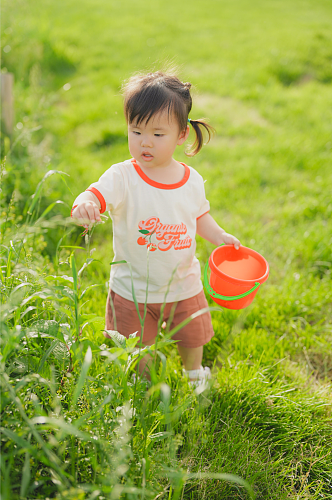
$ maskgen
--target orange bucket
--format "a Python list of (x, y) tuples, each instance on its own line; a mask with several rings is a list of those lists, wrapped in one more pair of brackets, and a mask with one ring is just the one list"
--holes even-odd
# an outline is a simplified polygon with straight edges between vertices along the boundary
[[(204, 286), (213, 300), (218, 304), (229, 309), (242, 309), (250, 305), (254, 298), (260, 285), (267, 280), (269, 273), (269, 267), (267, 261), (257, 252), (249, 248), (241, 246), (237, 251), (233, 245), (224, 245), (214, 250), (205, 266), (204, 275)], [(209, 281), (207, 274), (209, 265), (212, 274)]]

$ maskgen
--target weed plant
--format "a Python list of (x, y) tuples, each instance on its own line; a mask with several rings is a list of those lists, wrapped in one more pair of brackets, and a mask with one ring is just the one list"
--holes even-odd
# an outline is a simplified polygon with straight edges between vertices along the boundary
[[(183, 437), (175, 432), (180, 420), (191, 409), (185, 421), (189, 429), (200, 416), (201, 402), (200, 395), (207, 387), (194, 391), (190, 390), (179, 400), (176, 389), (172, 395), (170, 375), (166, 369), (166, 358), (161, 349), (173, 343), (170, 339), (176, 329), (168, 333), (150, 348), (137, 348), (140, 337), (133, 333), (128, 340), (116, 331), (107, 331), (113, 342), (113, 347), (96, 344), (90, 337), (98, 334), (94, 328), (87, 334), (88, 327), (101, 322), (102, 318), (83, 313), (85, 297), (95, 285), (83, 286), (83, 272), (94, 261), (90, 256), (88, 234), (86, 238), (87, 257), (81, 269), (77, 269), (73, 246), (61, 246), (70, 251), (67, 261), (61, 263), (70, 266), (70, 275), (45, 273), (49, 268), (44, 262), (40, 264), (27, 252), (27, 248), (37, 250), (41, 230), (59, 225), (59, 221), (50, 220), (44, 223), (44, 215), (31, 224), (45, 177), (33, 197), (23, 224), (17, 224), (13, 212), (11, 226), (5, 223), (2, 238), (2, 317), (1, 356), (2, 468), (2, 492), (4, 498), (44, 498), (48, 497), (73, 498), (86, 495), (90, 498), (148, 498), (164, 492), (178, 499), (188, 478), (213, 477), (237, 484), (252, 494), (252, 490), (245, 480), (230, 474), (197, 474), (186, 471), (180, 466), (177, 453)], [(151, 372), (151, 386), (137, 375), (132, 378), (134, 368), (147, 351), (156, 359)], [(57, 254), (55, 261), (60, 265), (60, 258)], [(141, 321), (143, 333), (144, 316)], [(152, 469), (154, 480), (150, 480)]]

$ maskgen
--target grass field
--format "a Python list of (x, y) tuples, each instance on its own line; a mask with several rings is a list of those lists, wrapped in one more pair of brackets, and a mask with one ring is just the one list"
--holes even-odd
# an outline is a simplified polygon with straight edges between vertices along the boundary
[[(280, 0), (217, 0), (184, 2), (89, 0), (50, 1), (2, 0), (2, 71), (15, 74), (15, 133), (12, 147), (2, 133), (1, 252), (1, 499), (55, 498), (59, 500), (94, 499), (246, 499), (305, 500), (332, 499), (332, 222), (332, 5), (330, 1)], [(120, 89), (123, 81), (137, 71), (154, 69), (176, 64), (181, 78), (195, 85), (192, 118), (206, 116), (217, 131), (215, 138), (190, 163), (204, 178), (212, 214), (221, 226), (267, 258), (271, 274), (250, 307), (242, 311), (212, 311), (215, 336), (204, 350), (204, 364), (212, 367), (213, 384), (202, 392), (192, 390), (181, 376), (181, 365), (175, 346), (164, 338), (158, 346), (153, 386), (147, 391), (144, 382), (130, 378), (135, 368), (135, 339), (105, 341), (103, 319), (112, 251), (112, 227), (109, 219), (84, 238), (67, 218), (74, 198), (111, 165), (129, 157)], [(198, 237), (197, 254), (203, 267), (214, 246)], [(189, 162), (180, 147), (175, 158)]]

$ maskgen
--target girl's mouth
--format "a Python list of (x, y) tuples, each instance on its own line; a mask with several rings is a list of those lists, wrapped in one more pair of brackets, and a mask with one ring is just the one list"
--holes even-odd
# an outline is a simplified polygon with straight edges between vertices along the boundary
[(154, 158), (153, 157), (151, 154), (147, 153), (142, 153), (142, 155), (141, 155), (144, 160), (146, 161), (150, 161)]

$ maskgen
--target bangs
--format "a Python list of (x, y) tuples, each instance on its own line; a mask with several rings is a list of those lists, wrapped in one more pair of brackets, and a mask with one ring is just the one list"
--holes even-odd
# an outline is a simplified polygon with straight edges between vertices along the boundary
[(187, 115), (186, 106), (180, 96), (175, 93), (160, 82), (156, 81), (138, 89), (132, 89), (132, 91), (127, 94), (124, 105), (125, 116), (128, 123), (130, 124), (134, 122), (138, 125), (142, 122), (148, 122), (152, 117), (158, 113), (165, 111), (167, 112), (168, 116), (174, 115), (178, 123), (181, 130), (185, 128), (187, 124)]

